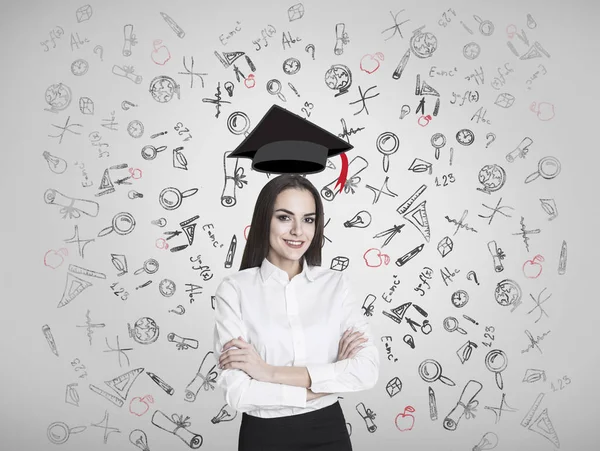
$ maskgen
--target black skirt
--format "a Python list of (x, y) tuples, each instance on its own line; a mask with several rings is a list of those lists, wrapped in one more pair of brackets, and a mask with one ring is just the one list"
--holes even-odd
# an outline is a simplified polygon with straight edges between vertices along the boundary
[(264, 418), (256, 417), (243, 413), (240, 430), (238, 446), (238, 451), (300, 451), (307, 450), (330, 451), (352, 451), (352, 447), (341, 405), (337, 400), (334, 404), (311, 412), (275, 418)]

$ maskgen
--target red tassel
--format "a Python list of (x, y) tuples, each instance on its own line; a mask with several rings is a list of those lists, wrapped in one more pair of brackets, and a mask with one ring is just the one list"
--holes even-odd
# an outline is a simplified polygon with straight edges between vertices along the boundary
[(347, 179), (348, 167), (348, 161), (346, 153), (345, 152), (340, 154), (342, 165), (340, 175), (334, 189), (339, 185), (340, 189), (337, 193), (341, 192), (345, 185)]

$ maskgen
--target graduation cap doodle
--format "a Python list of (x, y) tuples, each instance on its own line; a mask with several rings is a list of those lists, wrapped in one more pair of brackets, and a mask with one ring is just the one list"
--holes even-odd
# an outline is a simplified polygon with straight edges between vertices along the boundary
[(324, 129), (297, 115), (279, 106), (273, 104), (254, 129), (234, 151), (229, 154), (226, 158), (247, 158), (252, 159), (252, 168), (260, 172), (286, 174), (302, 174), (317, 173), (324, 170), (329, 157), (340, 155), (342, 162), (341, 172), (335, 187), (340, 186), (340, 193), (346, 182), (348, 170), (348, 161), (345, 152), (354, 148), (350, 144)]

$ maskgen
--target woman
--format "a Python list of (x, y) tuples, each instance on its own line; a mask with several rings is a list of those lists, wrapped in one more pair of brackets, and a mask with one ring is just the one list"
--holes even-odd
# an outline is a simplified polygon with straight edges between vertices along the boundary
[(324, 242), (324, 222), (323, 205), (316, 189), (310, 181), (300, 175), (281, 175), (269, 181), (258, 196), (239, 272), (226, 276), (217, 288), (215, 309), (214, 350), (222, 369), (216, 384), (224, 390), (227, 404), (243, 413), (237, 451), (268, 450), (286, 451), (311, 449), (349, 451), (352, 447), (337, 393), (368, 390), (377, 383), (379, 371), (379, 354), (370, 333), (370, 326), (352, 295), (346, 274), (321, 267), (321, 249)]

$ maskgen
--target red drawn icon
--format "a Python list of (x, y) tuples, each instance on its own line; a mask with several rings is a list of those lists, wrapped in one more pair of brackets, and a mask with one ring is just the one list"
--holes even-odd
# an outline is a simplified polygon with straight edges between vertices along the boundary
[(166, 46), (161, 45), (163, 41), (159, 39), (153, 41), (154, 49), (151, 54), (151, 58), (153, 62), (159, 65), (163, 65), (170, 60), (171, 56), (170, 52)]
[(363, 258), (367, 266), (372, 267), (379, 267), (382, 263), (388, 265), (390, 261), (390, 256), (386, 254), (382, 254), (380, 250), (376, 248), (372, 248), (363, 253)]
[(129, 412), (139, 417), (143, 415), (148, 411), (150, 407), (148, 403), (154, 403), (154, 398), (150, 395), (146, 395), (142, 398), (136, 397), (131, 400), (129, 407)]
[(524, 263), (522, 268), (524, 275), (528, 278), (537, 278), (542, 272), (543, 266), (539, 263), (545, 261), (543, 256), (537, 254), (532, 260), (528, 260)]
[(250, 73), (248, 76), (244, 81), (244, 85), (249, 89), (254, 88), (254, 87), (256, 83), (255, 79), (254, 74)]
[(360, 64), (360, 69), (370, 74), (376, 71), (380, 66), (379, 60), (384, 61), (384, 55), (380, 52), (378, 52), (374, 55), (368, 54), (362, 57)]
[(418, 120), (418, 124), (423, 127), (424, 127), (432, 120), (432, 116), (430, 115), (422, 116), (424, 115), (420, 116)]
[(129, 171), (131, 178), (136, 179), (140, 179), (142, 176), (142, 172), (140, 169), (134, 168), (129, 168)]
[(44, 264), (50, 268), (55, 269), (62, 265), (64, 260), (63, 256), (67, 256), (69, 251), (65, 248), (62, 248), (57, 251), (53, 250), (49, 250), (44, 257)]
[(395, 419), (395, 423), (397, 428), (402, 432), (409, 431), (413, 428), (415, 420), (414, 416), (410, 414), (415, 412), (415, 408), (409, 405), (405, 407), (404, 412), (397, 415)]
[(158, 249), (163, 249), (167, 250), (169, 247), (169, 246), (165, 239), (161, 238), (160, 238), (156, 240), (155, 244)]
[(508, 38), (511, 39), (514, 37), (517, 31), (517, 29), (515, 25), (511, 24), (507, 26), (506, 30)]
[(534, 112), (540, 120), (545, 121), (551, 120), (555, 116), (554, 105), (547, 102), (541, 102), (539, 103), (533, 102), (530, 106), (530, 111)]

